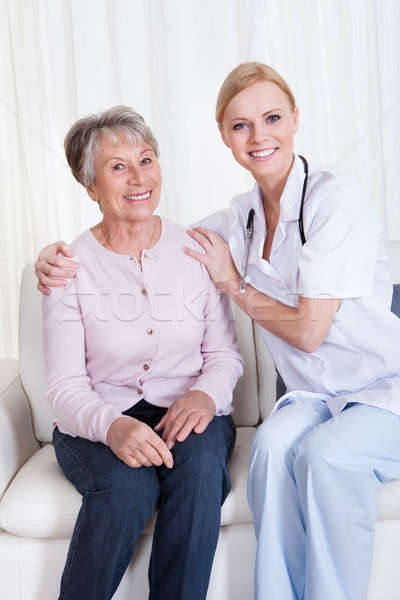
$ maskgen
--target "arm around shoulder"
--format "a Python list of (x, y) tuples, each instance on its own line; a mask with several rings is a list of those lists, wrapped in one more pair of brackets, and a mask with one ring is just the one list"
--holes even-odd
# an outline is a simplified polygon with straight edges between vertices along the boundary
[(66, 279), (74, 277), (79, 266), (79, 262), (72, 260), (73, 254), (71, 246), (62, 240), (49, 245), (42, 249), (35, 263), (35, 273), (38, 280), (38, 290), (46, 295), (50, 295), (51, 292), (49, 288), (64, 286), (66, 282)]

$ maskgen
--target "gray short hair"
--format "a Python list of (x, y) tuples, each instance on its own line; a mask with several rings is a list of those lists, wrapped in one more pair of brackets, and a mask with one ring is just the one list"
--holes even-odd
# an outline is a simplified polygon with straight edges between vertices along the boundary
[(159, 154), (158, 143), (151, 130), (141, 115), (135, 112), (128, 106), (115, 106), (100, 114), (93, 114), (76, 121), (67, 134), (64, 141), (65, 154), (69, 165), (74, 176), (78, 182), (85, 186), (93, 185), (95, 177), (94, 162), (102, 135), (112, 142), (117, 143), (123, 137), (133, 144), (148, 143), (151, 147), (158, 160)]

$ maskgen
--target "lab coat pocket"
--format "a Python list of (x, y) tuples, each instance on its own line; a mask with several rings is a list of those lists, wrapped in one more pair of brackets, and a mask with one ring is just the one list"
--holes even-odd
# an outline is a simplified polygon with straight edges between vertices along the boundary
[(353, 391), (358, 390), (367, 385), (374, 380), (374, 376), (369, 367), (362, 350), (351, 343), (344, 334), (340, 331), (340, 319), (337, 322), (333, 321), (328, 336), (323, 344), (316, 350), (314, 354), (319, 357), (325, 366), (324, 380), (326, 387), (336, 394), (340, 394)]
[(283, 380), (286, 386), (288, 391), (296, 390), (300, 390), (316, 392), (325, 391), (321, 386), (321, 381), (326, 370), (326, 366), (324, 358), (314, 353), (306, 353), (296, 348), (291, 347), (289, 352), (282, 352), (275, 356), (275, 365)]

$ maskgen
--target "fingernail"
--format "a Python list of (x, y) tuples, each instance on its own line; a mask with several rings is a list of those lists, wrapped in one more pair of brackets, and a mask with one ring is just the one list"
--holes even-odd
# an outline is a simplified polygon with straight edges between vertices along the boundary
[(172, 461), (168, 461), (167, 463), (167, 467), (170, 468), (174, 467), (173, 466), (173, 462)]
[(168, 449), (171, 450), (173, 447), (174, 443), (171, 441), (170, 440), (167, 444)]

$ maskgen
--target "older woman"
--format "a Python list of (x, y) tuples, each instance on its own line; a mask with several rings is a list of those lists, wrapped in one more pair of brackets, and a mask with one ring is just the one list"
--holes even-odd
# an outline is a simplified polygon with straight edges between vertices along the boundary
[(56, 455), (61, 468), (83, 497), (61, 582), (60, 600), (110, 599), (119, 585), (147, 519), (158, 509), (149, 572), (150, 600), (193, 600), (205, 598), (220, 525), (220, 508), (231, 487), (227, 464), (234, 445), (235, 429), (231, 415), (232, 390), (243, 369), (225, 296), (218, 295), (204, 267), (183, 253), (182, 247), (191, 241), (182, 227), (153, 214), (160, 200), (161, 178), (157, 142), (142, 118), (127, 107), (116, 107), (101, 114), (82, 119), (73, 125), (65, 140), (66, 156), (74, 176), (86, 189), (91, 199), (99, 204), (103, 220), (77, 238), (71, 247), (79, 259), (79, 273), (44, 299), (44, 342), (48, 397), (56, 418), (53, 439)]

